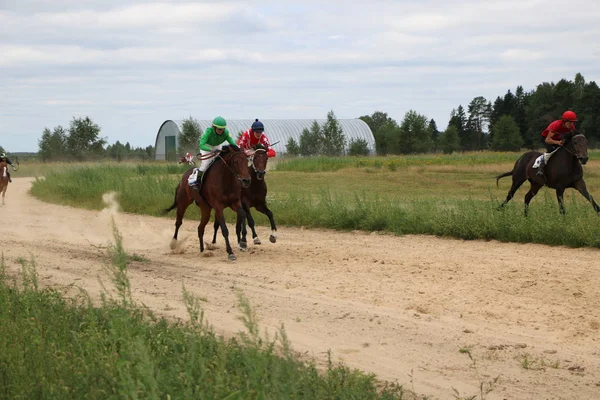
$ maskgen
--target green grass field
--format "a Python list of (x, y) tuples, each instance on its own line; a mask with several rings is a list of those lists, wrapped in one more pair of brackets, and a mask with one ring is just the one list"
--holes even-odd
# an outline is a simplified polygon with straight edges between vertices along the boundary
[[(575, 191), (569, 189), (565, 195), (567, 215), (559, 215), (554, 191), (543, 188), (532, 202), (529, 217), (523, 217), (523, 200), (528, 184), (523, 185), (507, 208), (497, 212), (497, 206), (503, 201), (510, 186), (510, 177), (503, 178), (497, 188), (495, 176), (511, 169), (519, 153), (472, 153), (447, 156), (433, 155), (398, 157), (358, 157), (276, 160), (266, 177), (269, 188), (268, 202), (279, 225), (315, 227), (349, 230), (384, 231), (399, 234), (428, 234), (461, 238), (540, 243), (556, 245), (600, 247), (600, 220), (585, 199)], [(123, 211), (151, 215), (160, 215), (160, 210), (171, 205), (175, 188), (186, 167), (159, 163), (135, 164), (108, 164), (50, 166), (44, 179), (35, 180), (31, 190), (32, 194), (45, 201), (95, 209), (103, 208), (102, 193), (115, 191)], [(591, 193), (600, 197), (600, 160), (600, 152), (591, 152), (591, 160), (585, 167), (585, 177)], [(186, 215), (187, 219), (199, 219), (198, 207), (191, 206)], [(256, 223), (267, 224), (267, 218), (255, 211)], [(228, 213), (228, 221), (234, 221), (232, 213)], [(174, 220), (174, 213), (167, 216)]]

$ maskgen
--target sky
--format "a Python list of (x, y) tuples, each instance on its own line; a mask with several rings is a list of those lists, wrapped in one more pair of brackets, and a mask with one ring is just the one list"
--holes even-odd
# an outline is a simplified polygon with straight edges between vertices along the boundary
[(338, 118), (355, 118), (381, 110), (399, 122), (410, 109), (434, 119), (441, 131), (446, 128), (451, 110), (481, 95), (491, 101), (520, 85), (531, 91), (538, 83), (572, 79), (578, 71), (589, 81), (600, 81), (600, 7), (595, 0), (521, 0), (515, 1), (393, 0), (178, 1), (166, 2), (121, 0), (0, 0), (0, 145), (10, 152), (36, 151), (44, 128), (67, 127), (72, 119), (89, 116), (101, 129), (101, 137), (137, 146), (153, 145), (161, 123), (169, 119), (210, 119), (218, 115), (232, 119), (260, 119), (324, 118), (331, 109)]

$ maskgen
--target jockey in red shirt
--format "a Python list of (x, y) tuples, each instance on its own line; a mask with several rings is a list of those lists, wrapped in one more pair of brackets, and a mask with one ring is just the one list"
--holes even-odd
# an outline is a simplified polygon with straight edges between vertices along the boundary
[(242, 133), (241, 137), (238, 140), (238, 146), (244, 150), (248, 154), (257, 144), (261, 144), (267, 149), (267, 153), (268, 157), (275, 157), (277, 152), (272, 148), (269, 140), (264, 133), (264, 126), (262, 122), (256, 119), (251, 128)]
[(563, 139), (563, 134), (575, 130), (575, 122), (577, 122), (577, 115), (572, 111), (565, 111), (562, 116), (562, 118), (551, 123), (542, 133), (542, 135), (545, 139), (545, 143), (547, 150), (540, 166), (536, 174), (544, 177), (544, 168), (554, 151), (563, 145), (562, 137)]

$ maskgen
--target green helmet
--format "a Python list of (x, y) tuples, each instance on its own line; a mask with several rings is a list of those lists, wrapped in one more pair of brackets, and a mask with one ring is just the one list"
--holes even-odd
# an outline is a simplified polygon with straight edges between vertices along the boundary
[(226, 128), (226, 121), (223, 117), (219, 116), (218, 116), (214, 118), (212, 124), (214, 127), (222, 129)]
[(0, 158), (6, 158), (6, 154), (5, 153), (1, 153), (0, 156)]

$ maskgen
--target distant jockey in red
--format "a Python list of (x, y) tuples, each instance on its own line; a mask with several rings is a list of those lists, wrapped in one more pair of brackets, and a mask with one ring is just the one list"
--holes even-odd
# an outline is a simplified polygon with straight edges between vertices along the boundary
[(256, 119), (251, 128), (245, 131), (238, 140), (238, 146), (244, 150), (248, 154), (252, 154), (255, 146), (259, 144), (263, 145), (267, 149), (267, 153), (268, 157), (276, 157), (276, 152), (272, 147), (268, 138), (264, 133), (264, 126), (262, 122)]
[(572, 111), (566, 111), (562, 114), (562, 118), (551, 123), (542, 133), (547, 151), (544, 155), (542, 162), (537, 172), (538, 175), (543, 177), (545, 166), (554, 152), (563, 145), (563, 134), (570, 132), (575, 130), (575, 122), (577, 122), (577, 115)]

